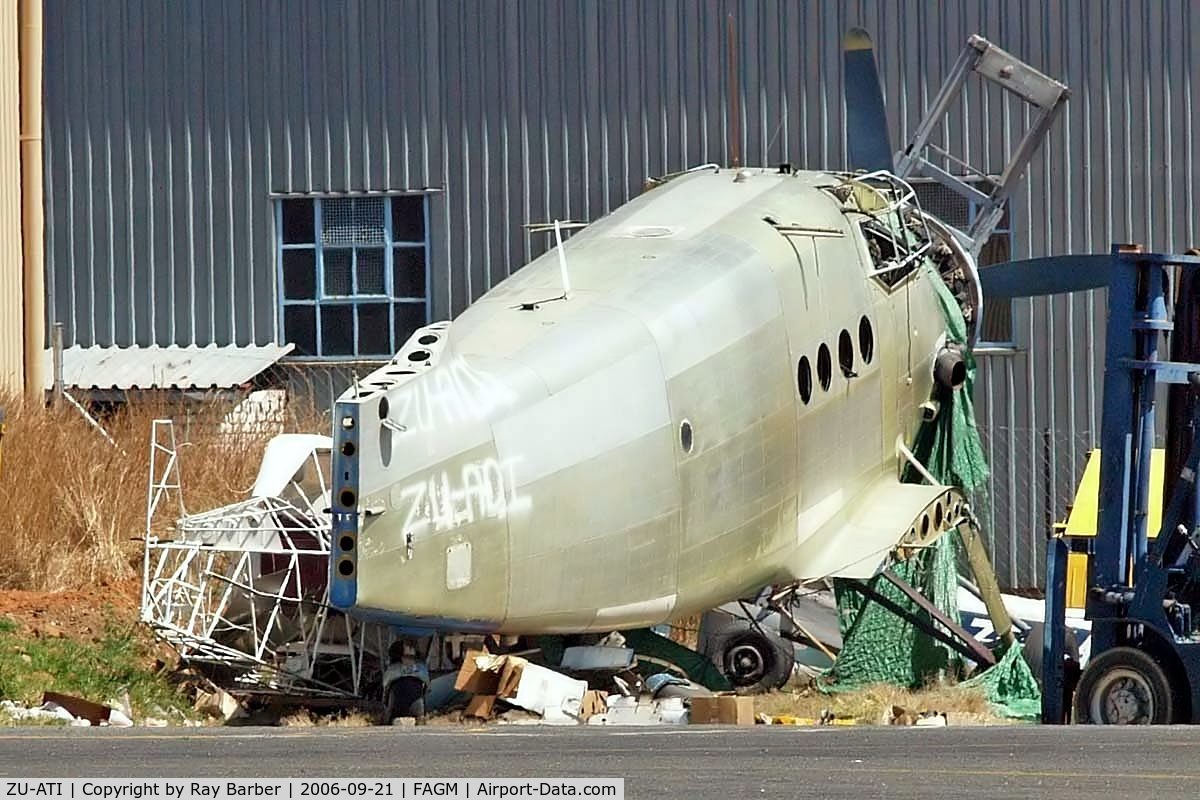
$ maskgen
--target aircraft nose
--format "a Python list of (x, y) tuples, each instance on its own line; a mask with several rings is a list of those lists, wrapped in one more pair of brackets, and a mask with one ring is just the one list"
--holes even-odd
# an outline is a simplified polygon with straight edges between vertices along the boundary
[[(491, 426), (513, 409), (545, 398), (545, 388), (529, 372), (506, 360), (468, 359), (450, 354), (422, 369), (395, 370), (394, 383), (367, 379), (358, 393), (348, 392), (337, 404), (335, 414), (335, 447), (331, 501), (334, 535), (331, 550), (331, 600), (339, 607), (361, 606), (373, 593), (385, 591), (387, 573), (393, 575), (387, 601), (408, 593), (394, 591), (399, 568), (404, 568), (405, 584), (412, 588), (407, 607), (420, 606), (421, 598), (438, 595), (429, 588), (460, 587), (472, 582), (470, 563), (484, 559), (506, 561), (507, 517), (521, 503), (514, 490), (513, 466), (498, 457)], [(437, 558), (413, 559), (424, 542), (423, 553), (441, 552)], [(457, 541), (433, 542), (444, 534), (453, 534)], [(465, 566), (455, 567), (457, 557)]]

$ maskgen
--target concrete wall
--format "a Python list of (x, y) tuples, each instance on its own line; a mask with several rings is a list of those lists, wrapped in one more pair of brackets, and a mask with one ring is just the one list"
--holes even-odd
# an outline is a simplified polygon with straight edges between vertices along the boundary
[[(895, 143), (905, 139), (970, 33), (979, 32), (1072, 86), (1074, 96), (1013, 205), (1015, 257), (1107, 249), (1111, 241), (1139, 241), (1163, 250), (1195, 245), (1200, 146), (1193, 121), (1200, 81), (1200, 10), (1185, 0), (1139, 3), (1081, 0), (839, 3), (748, 0), (477, 2), (473, 0), (207, 0), (203, 2), (46, 0), (46, 82), (47, 275), (51, 317), (65, 323), (67, 344), (263, 343), (278, 335), (272, 197), (277, 194), (437, 189), (431, 207), (434, 317), (450, 316), (547, 246), (547, 236), (525, 234), (521, 225), (556, 218), (595, 219), (639, 191), (645, 178), (709, 161), (728, 162), (726, 15), (736, 16), (742, 160), (825, 169), (845, 166), (839, 42), (846, 28), (861, 24), (875, 35)], [(976, 395), (995, 473), (988, 518), (996, 559), (1005, 583), (1036, 584), (1046, 516), (1061, 515), (1085, 452), (1097, 430), (1104, 298), (1094, 294), (1021, 303), (1016, 310), (1016, 355), (985, 358)], [(949, 142), (996, 168), (1024, 120), (1011, 99), (976, 91), (943, 131)]]

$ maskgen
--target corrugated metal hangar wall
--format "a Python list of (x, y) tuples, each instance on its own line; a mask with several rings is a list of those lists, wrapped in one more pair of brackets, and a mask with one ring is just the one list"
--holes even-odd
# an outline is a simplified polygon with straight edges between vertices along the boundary
[[(47, 0), (45, 63), (47, 260), (50, 315), (66, 325), (66, 344), (266, 343), (280, 335), (275, 199), (282, 195), (430, 190), (428, 237), (432, 317), (450, 316), (548, 245), (544, 234), (526, 234), (521, 225), (558, 218), (593, 220), (640, 191), (645, 179), (705, 162), (729, 162), (727, 15), (734, 15), (743, 162), (833, 169), (845, 165), (839, 43), (845, 29), (860, 24), (874, 35), (896, 144), (907, 137), (970, 33), (980, 33), (1072, 87), (1072, 98), (1014, 203), (1011, 224), (1014, 257), (1107, 250), (1112, 241), (1137, 241), (1165, 251), (1195, 245), (1199, 147), (1193, 121), (1200, 81), (1200, 9), (1185, 0), (1145, 3), (1046, 0), (1042, 2), (699, 2), (464, 2), (452, 0), (259, 0), (203, 2)], [(1061, 515), (1097, 427), (1104, 298), (1095, 294), (1019, 304), (1013, 317), (1016, 353), (983, 358), (976, 394), (993, 471), (992, 544), (1003, 582), (1035, 585), (1047, 516)], [(995, 170), (1024, 120), (1014, 103), (977, 91), (944, 129), (947, 142)]]

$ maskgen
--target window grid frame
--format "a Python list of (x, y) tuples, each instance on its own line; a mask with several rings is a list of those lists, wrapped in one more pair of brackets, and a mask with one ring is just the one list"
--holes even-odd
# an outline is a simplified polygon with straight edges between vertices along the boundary
[[(348, 195), (352, 199), (374, 197), (384, 200), (384, 240), (382, 245), (356, 245), (328, 247), (322, 243), (324, 200), (343, 199), (346, 195), (311, 195), (274, 197), (274, 211), (279, 309), (277, 332), (279, 342), (286, 342), (286, 312), (289, 307), (308, 307), (314, 309), (314, 340), (317, 353), (293, 355), (288, 358), (309, 361), (387, 360), (404, 344), (396, 339), (396, 306), (401, 305), (424, 305), (424, 325), (430, 324), (432, 311), (430, 254), (430, 197), (428, 192), (398, 192), (384, 195)], [(326, 355), (322, 331), (322, 306), (348, 306), (352, 308), (352, 354)], [(360, 354), (359, 306), (380, 304), (387, 305), (389, 352), (382, 354)], [(314, 288), (312, 298), (293, 299), (286, 296), (284, 277), (283, 254), (289, 250), (307, 250), (313, 252)], [(421, 250), (423, 254), (425, 296), (396, 296), (394, 282), (395, 251), (399, 249)], [(422, 206), (424, 240), (393, 240), (393, 197), (420, 197)], [(385, 294), (357, 294), (357, 249), (383, 249)], [(354, 293), (349, 295), (326, 295), (324, 254), (326, 250), (351, 250), (351, 283)], [(312, 242), (284, 243), (283, 209), (285, 202), (311, 202), (313, 211)]]

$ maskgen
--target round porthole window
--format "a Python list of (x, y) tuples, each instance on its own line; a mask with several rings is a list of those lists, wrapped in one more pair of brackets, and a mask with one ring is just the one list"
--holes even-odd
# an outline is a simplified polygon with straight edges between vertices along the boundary
[(828, 390), (831, 384), (832, 366), (830, 350), (826, 344), (822, 343), (819, 348), (817, 358), (817, 375), (822, 390)]
[(872, 327), (868, 318), (865, 315), (860, 319), (858, 333), (860, 354), (862, 359), (865, 364), (870, 364), (873, 358), (874, 339)]
[(848, 330), (843, 329), (840, 333), (838, 347), (839, 366), (846, 377), (853, 377), (854, 373), (854, 345), (851, 335)]
[(813, 388), (811, 366), (808, 358), (804, 356), (798, 361), (797, 374), (797, 385), (800, 397), (804, 404), (808, 404), (811, 398)]

